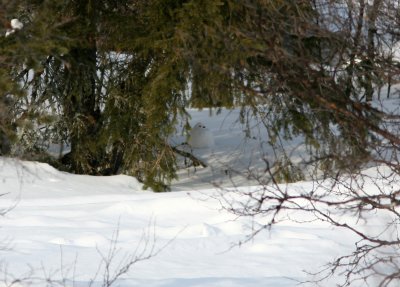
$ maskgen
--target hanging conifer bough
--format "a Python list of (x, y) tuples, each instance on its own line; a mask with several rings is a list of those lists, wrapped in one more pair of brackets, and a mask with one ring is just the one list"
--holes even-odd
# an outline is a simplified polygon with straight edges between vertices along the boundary
[[(353, 171), (372, 160), (378, 143), (377, 139), (382, 136), (391, 140), (397, 137), (381, 127), (382, 114), (367, 102), (371, 97), (371, 86), (377, 86), (380, 80), (374, 76), (385, 70), (396, 70), (396, 62), (385, 60), (385, 54), (371, 43), (371, 32), (365, 35), (357, 33), (366, 27), (348, 27), (349, 17), (358, 18), (363, 7), (320, 1), (260, 1), (256, 0), (236, 1), (225, 0), (183, 1), (171, 1), (154, 0), (149, 2), (146, 17), (155, 20), (148, 26), (149, 30), (141, 41), (144, 47), (159, 49), (156, 53), (166, 55), (161, 69), (155, 71), (155, 79), (177, 78), (182, 75), (190, 85), (189, 105), (199, 108), (212, 107), (242, 107), (243, 111), (250, 110), (267, 127), (269, 134), (269, 143), (284, 153), (277, 163), (285, 162), (282, 177), (289, 181), (301, 179), (300, 169), (294, 166), (278, 138), (284, 136), (286, 140), (299, 135), (304, 136), (310, 156), (308, 161), (318, 168), (325, 170), (327, 174)], [(379, 62), (380, 66), (372, 66), (367, 59), (357, 66), (353, 60), (365, 51), (374, 48), (374, 60)], [(378, 13), (371, 12), (377, 22)], [(388, 26), (393, 19), (385, 19)], [(350, 14), (344, 15), (345, 8)]]
[(166, 191), (168, 182), (175, 176), (175, 156), (166, 139), (174, 129), (174, 111), (180, 103), (167, 97), (166, 93), (176, 93), (173, 89), (164, 85), (167, 90), (151, 91), (150, 81), (153, 68), (162, 63), (162, 55), (137, 53), (137, 39), (142, 36), (149, 19), (141, 18), (145, 2), (125, 1), (57, 1), (15, 1), (7, 6), (7, 15), (21, 15), (26, 28), (6, 38), (1, 37), (2, 48), (10, 54), (8, 59), (15, 64), (1, 68), (15, 84), (16, 91), (2, 86), (2, 95), (9, 97), (14, 101), (12, 109), (16, 114), (13, 120), (18, 137), (15, 141), (16, 154), (28, 157), (43, 154), (50, 144), (61, 142), (70, 147), (70, 151), (62, 156), (59, 163), (52, 163), (73, 173), (99, 175), (109, 175), (124, 172), (134, 176), (156, 191)]
[[(380, 71), (394, 69), (395, 63), (381, 56), (374, 40), (375, 22), (380, 23), (379, 14), (369, 12), (375, 17), (366, 36), (357, 32), (365, 28), (356, 26), (349, 30), (338, 5), (324, 1), (194, 0), (67, 0), (46, 0), (22, 1), (2, 1), (1, 23), (5, 23), (15, 18), (21, 21), (23, 28), (6, 37), (0, 37), (0, 86), (2, 99), (0, 109), (6, 109), (8, 120), (1, 119), (1, 133), (14, 142), (14, 154), (39, 154), (53, 142), (63, 142), (72, 149), (61, 157), (61, 163), (52, 162), (74, 173), (101, 175), (109, 175), (123, 172), (134, 176), (156, 191), (166, 190), (176, 171), (174, 147), (169, 146), (168, 138), (174, 131), (177, 119), (186, 116), (185, 109), (189, 107), (203, 108), (238, 107), (251, 110), (267, 126), (271, 145), (278, 146), (277, 138), (283, 134), (288, 138), (303, 134), (311, 154), (320, 167), (330, 170), (335, 168), (352, 169), (371, 159), (371, 151), (375, 146), (377, 136), (393, 137), (379, 126), (382, 115), (364, 100), (371, 98), (371, 90)], [(368, 61), (359, 66), (355, 60), (366, 48), (380, 67)], [(357, 6), (351, 15), (356, 18), (361, 8)], [(294, 167), (288, 156), (284, 155), (288, 167)], [(329, 11), (340, 11), (330, 18), (325, 14)], [(7, 29), (5, 24), (1, 34)]]

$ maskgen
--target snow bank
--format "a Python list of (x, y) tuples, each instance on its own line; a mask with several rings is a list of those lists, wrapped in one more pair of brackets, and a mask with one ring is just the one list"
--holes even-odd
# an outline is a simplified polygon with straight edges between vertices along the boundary
[[(52, 274), (54, 280), (64, 277), (74, 281), (75, 286), (86, 286), (95, 275), (101, 261), (101, 254), (107, 254), (113, 245), (117, 250), (113, 269), (138, 247), (143, 248), (143, 234), (157, 248), (164, 249), (155, 257), (139, 263), (122, 279), (118, 281), (119, 286), (268, 286), (284, 287), (295, 286), (298, 280), (306, 279), (304, 269), (314, 270), (338, 253), (349, 248), (341, 243), (345, 235), (322, 225), (288, 223), (261, 234), (252, 241), (240, 247), (232, 247), (263, 222), (255, 222), (245, 218), (237, 218), (222, 210), (219, 201), (212, 198), (218, 192), (214, 189), (191, 192), (154, 193), (141, 190), (142, 185), (133, 178), (126, 176), (100, 177), (73, 175), (58, 171), (43, 163), (23, 162), (0, 158), (1, 192), (6, 193), (1, 202), (1, 208), (15, 207), (1, 219), (0, 237), (4, 243), (10, 242), (11, 250), (2, 252), (2, 260), (9, 274), (20, 275), (33, 268), (36, 274)], [(101, 277), (97, 277), (95, 286), (101, 286)], [(243, 187), (249, 189), (257, 187)]]

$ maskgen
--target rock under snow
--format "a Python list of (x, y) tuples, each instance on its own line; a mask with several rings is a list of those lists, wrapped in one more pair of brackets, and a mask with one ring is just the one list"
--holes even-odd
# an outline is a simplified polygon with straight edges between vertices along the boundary
[(205, 125), (200, 122), (193, 127), (193, 128), (190, 133), (190, 138), (189, 136), (188, 144), (193, 148), (208, 148), (214, 146), (214, 140), (213, 136), (211, 132)]

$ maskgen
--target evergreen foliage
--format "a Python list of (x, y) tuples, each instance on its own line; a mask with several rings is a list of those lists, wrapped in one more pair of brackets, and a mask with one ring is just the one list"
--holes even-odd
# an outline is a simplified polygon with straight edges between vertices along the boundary
[[(7, 37), (0, 36), (1, 136), (15, 143), (14, 154), (25, 154), (42, 150), (52, 142), (65, 142), (72, 150), (61, 159), (64, 167), (75, 173), (102, 175), (125, 172), (135, 176), (157, 191), (166, 190), (176, 171), (174, 149), (167, 142), (179, 117), (187, 117), (185, 110), (189, 106), (199, 108), (240, 107), (251, 110), (268, 128), (271, 145), (278, 147), (281, 134), (288, 138), (304, 134), (311, 155), (327, 169), (334, 167), (354, 168), (371, 157), (371, 147), (383, 133), (379, 125), (382, 115), (368, 104), (374, 86), (383, 85), (378, 73), (393, 69), (397, 64), (378, 50), (378, 29), (392, 37), (391, 48), (396, 42), (396, 33), (388, 28), (398, 18), (384, 18), (380, 1), (368, 11), (371, 21), (366, 24), (362, 15), (367, 8), (361, 5), (340, 4), (327, 1), (193, 0), (78, 0), (60, 0), (10, 1), (2, 0), (0, 17), (4, 27), (0, 32), (4, 36), (10, 19), (18, 17), (24, 24), (24, 28)], [(283, 179), (290, 178), (290, 170), (296, 170), (296, 179), (298, 170), (285, 154)], [(354, 157), (351, 166), (344, 164)], [(3, 142), (4, 152), (10, 151)]]

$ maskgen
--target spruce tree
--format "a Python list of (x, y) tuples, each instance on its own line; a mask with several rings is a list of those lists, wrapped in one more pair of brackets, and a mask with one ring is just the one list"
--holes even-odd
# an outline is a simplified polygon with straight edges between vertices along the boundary
[[(259, 1), (255, 0), (241, 1), (175, 1), (172, 5), (169, 1), (153, 0), (147, 5), (148, 17), (155, 21), (149, 25), (149, 31), (142, 41), (144, 46), (157, 47), (159, 52), (166, 56), (167, 63), (156, 78), (173, 78), (183, 75), (191, 85), (189, 104), (195, 107), (240, 107), (253, 111), (267, 127), (270, 137), (269, 143), (279, 148), (280, 141), (274, 140), (283, 135), (287, 139), (303, 134), (312, 160), (319, 168), (323, 167), (331, 171), (354, 169), (371, 160), (371, 150), (377, 143), (379, 136), (386, 136), (386, 132), (379, 127), (384, 115), (365, 102), (371, 100), (372, 76), (382, 70), (395, 68), (394, 64), (383, 60), (384, 53), (378, 55), (373, 43), (376, 32), (374, 28), (378, 20), (379, 1), (372, 7), (369, 33), (364, 33), (364, 24), (349, 28), (348, 23), (357, 19), (345, 17), (360, 17), (354, 7), (323, 1)], [(293, 165), (284, 154), (282, 159), (290, 170)], [(355, 56), (364, 59), (359, 66), (354, 64)], [(342, 13), (344, 8), (349, 10), (349, 16)], [(366, 64), (379, 61), (381, 66)], [(361, 35), (356, 33), (360, 27)], [(363, 50), (369, 51), (365, 56)], [(359, 97), (364, 93), (366, 98)]]
[[(64, 142), (70, 145), (71, 151), (62, 158), (63, 167), (72, 172), (97, 175), (106, 175), (126, 172), (133, 175), (155, 190), (166, 190), (167, 182), (173, 178), (175, 167), (173, 152), (167, 141), (167, 136), (172, 132), (173, 120), (167, 102), (145, 96), (148, 82), (148, 73), (156, 58), (151, 55), (143, 55), (136, 53), (134, 44), (127, 46), (131, 38), (139, 37), (134, 30), (142, 28), (145, 22), (140, 17), (140, 7), (126, 1), (69, 1), (38, 1), (31, 3), (21, 1), (15, 10), (15, 15), (27, 15), (25, 29), (20, 33), (1, 40), (8, 41), (18, 41), (19, 48), (28, 44), (26, 49), (29, 56), (35, 55), (31, 62), (22, 57), (6, 72), (10, 75), (19, 74), (12, 79), (16, 87), (21, 90), (21, 97), (2, 89), (3, 95), (10, 95), (16, 101), (14, 110), (19, 110), (22, 118), (29, 120), (29, 125), (19, 125), (19, 139), (17, 145), (22, 153), (36, 152), (52, 142)], [(21, 62), (22, 68), (15, 64)], [(13, 50), (10, 45), (6, 49)]]
[[(365, 34), (361, 8), (347, 7), (350, 15), (345, 17), (337, 4), (323, 1), (195, 0), (134, 0), (113, 1), (109, 0), (21, 1), (5, 2), (3, 22), (8, 23), (14, 16), (24, 22), (24, 29), (0, 40), (1, 57), (0, 85), (3, 102), (2, 109), (6, 109), (11, 125), (2, 124), (2, 133), (16, 139), (21, 153), (43, 149), (50, 143), (64, 141), (72, 150), (61, 159), (64, 167), (73, 172), (97, 175), (113, 174), (125, 172), (135, 176), (156, 190), (164, 190), (175, 175), (176, 166), (174, 148), (167, 143), (179, 117), (187, 117), (186, 107), (204, 108), (237, 107), (250, 110), (268, 127), (269, 143), (277, 147), (282, 134), (287, 139), (303, 134), (311, 155), (327, 169), (337, 166), (349, 168), (369, 159), (378, 135), (387, 136), (379, 125), (382, 115), (359, 96), (361, 91), (371, 99), (372, 76), (395, 66), (378, 54), (375, 26), (382, 23), (379, 1), (375, 1), (377, 10), (369, 10), (373, 17)], [(284, 164), (288, 169), (297, 170), (284, 154), (277, 164)], [(363, 56), (365, 60), (360, 66), (355, 63), (358, 56)], [(361, 23), (349, 29), (347, 23), (357, 23), (357, 18)], [(382, 66), (366, 64), (377, 60)], [(283, 179), (291, 172), (286, 170)], [(392, 20), (386, 18), (388, 27)]]

